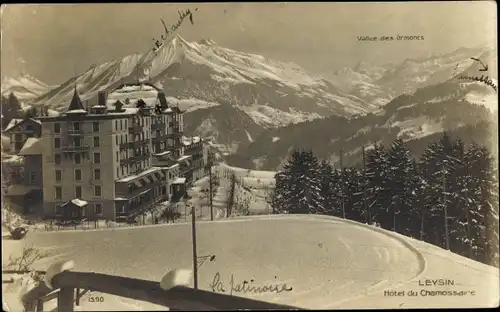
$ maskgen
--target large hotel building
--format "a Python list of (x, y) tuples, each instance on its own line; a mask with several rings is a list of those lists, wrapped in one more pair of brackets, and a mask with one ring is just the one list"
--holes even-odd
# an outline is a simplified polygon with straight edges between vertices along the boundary
[[(40, 175), (41, 189), (44, 199), (39, 201), (38, 209), (29, 208), (31, 213), (43, 213), (44, 218), (55, 218), (63, 216), (75, 217), (79, 215), (92, 219), (118, 220), (136, 215), (160, 201), (177, 201), (184, 193), (186, 186), (206, 174), (207, 152), (200, 137), (184, 137), (183, 132), (183, 112), (177, 107), (169, 106), (164, 92), (152, 84), (137, 84), (121, 85), (110, 93), (99, 92), (97, 98), (83, 103), (76, 89), (66, 111), (57, 116), (45, 116), (38, 119), (41, 124), (41, 138), (29, 138), (18, 154), (24, 157), (24, 185), (11, 186), (7, 194), (20, 205), (35, 205), (30, 195), (38, 187), (32, 183), (31, 174)], [(31, 156), (38, 156), (41, 165), (38, 174), (30, 162)], [(67, 209), (69, 205), (80, 206), (81, 210)]]

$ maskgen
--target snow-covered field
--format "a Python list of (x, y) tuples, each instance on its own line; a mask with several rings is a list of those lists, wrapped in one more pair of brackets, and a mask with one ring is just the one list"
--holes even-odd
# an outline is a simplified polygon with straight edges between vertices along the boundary
[[(244, 280), (251, 281), (254, 285), (286, 283), (292, 290), (288, 292), (260, 294), (233, 294), (306, 308), (390, 308), (463, 307), (494, 306), (498, 304), (498, 269), (475, 262), (427, 244), (381, 229), (333, 217), (315, 216), (282, 215), (278, 216), (256, 216), (211, 222), (199, 221), (197, 230), (198, 255), (216, 255), (215, 261), (205, 263), (199, 270), (199, 288), (211, 291), (215, 276), (218, 272), (223, 283), (228, 287), (232, 274), (236, 284)], [(188, 223), (114, 229), (38, 233), (27, 237), (22, 243), (34, 245), (43, 250), (49, 250), (61, 256), (56, 259), (75, 259), (77, 271), (90, 271), (159, 281), (166, 271), (176, 268), (191, 268), (191, 228)], [(127, 310), (160, 309), (149, 304), (104, 295), (105, 303), (90, 303), (85, 297), (82, 301), (82, 309), (91, 310), (123, 309)], [(437, 279), (451, 280), (454, 286), (421, 286)], [(428, 291), (448, 291), (463, 291), (461, 296), (437, 295)], [(46, 269), (55, 258), (49, 258), (36, 264), (36, 269)], [(386, 290), (399, 292), (404, 291), (404, 295), (390, 296)], [(409, 296), (409, 291), (414, 291), (418, 296)]]
[[(285, 283), (292, 288), (290, 292), (254, 294), (233, 293), (233, 295), (251, 297), (255, 299), (313, 309), (467, 307), (486, 307), (499, 305), (498, 269), (470, 260), (429, 244), (388, 231), (351, 221), (327, 216), (285, 215), (254, 216), (225, 218), (229, 174), (234, 173), (238, 181), (237, 194), (251, 196), (250, 214), (270, 213), (265, 198), (268, 188), (273, 186), (275, 172), (248, 170), (221, 164), (213, 169), (220, 179), (220, 186), (214, 198), (215, 221), (211, 222), (208, 200), (202, 190), (208, 189), (208, 177), (198, 180), (190, 191), (192, 202), (197, 208), (197, 226), (198, 256), (216, 255), (215, 261), (204, 263), (199, 272), (199, 288), (211, 291), (217, 272), (227, 289), (232, 275), (236, 284), (246, 280), (256, 285)], [(54, 260), (75, 260), (77, 271), (87, 271), (159, 281), (166, 272), (176, 268), (192, 268), (190, 218), (182, 216), (176, 223), (128, 227), (48, 232), (30, 232), (24, 241), (2, 240), (2, 265), (10, 254), (18, 254), (23, 246), (35, 246), (51, 256), (40, 260), (33, 267), (44, 271)], [(164, 307), (104, 294), (91, 293), (92, 296), (104, 296), (104, 303), (91, 303), (86, 294), (77, 309), (89, 311), (102, 310), (165, 310)], [(2, 288), (12, 311), (16, 308), (20, 283)], [(445, 280), (454, 285), (441, 286), (433, 285), (436, 280)], [(46, 307), (55, 308), (55, 300)], [(456, 292), (451, 297), (446, 291)]]

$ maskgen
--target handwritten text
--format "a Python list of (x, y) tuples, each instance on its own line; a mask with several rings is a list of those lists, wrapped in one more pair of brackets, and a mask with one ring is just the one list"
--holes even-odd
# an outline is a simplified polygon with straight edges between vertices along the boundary
[[(153, 39), (155, 46), (152, 50), (156, 51), (162, 46), (164, 41), (174, 32), (181, 26), (185, 19), (185, 18), (189, 17), (191, 24), (194, 24), (193, 17), (193, 15), (190, 9), (188, 9), (184, 11), (178, 11), (179, 17), (178, 21), (174, 24), (169, 27), (171, 28), (168, 27), (163, 19), (161, 19), (162, 25), (163, 23), (165, 33), (161, 35), (161, 41), (154, 38)], [(199, 10), (197, 8), (193, 10), (195, 11)]]
[(225, 292), (229, 291), (232, 296), (232, 292), (243, 293), (257, 293), (274, 292), (279, 293), (284, 292), (288, 292), (292, 291), (293, 287), (288, 287), (287, 284), (265, 284), (260, 286), (252, 285), (255, 280), (250, 280), (250, 282), (245, 280), (239, 284), (235, 284), (234, 280), (234, 276), (232, 274), (228, 287), (221, 281), (220, 274), (216, 273), (211, 284), (209, 285), (213, 292)]
[(460, 76), (459, 79), (461, 80), (465, 80), (481, 82), (489, 86), (495, 90), (496, 91), (497, 91), (497, 87), (493, 81), (487, 76), (481, 75), (481, 77), (464, 76)]

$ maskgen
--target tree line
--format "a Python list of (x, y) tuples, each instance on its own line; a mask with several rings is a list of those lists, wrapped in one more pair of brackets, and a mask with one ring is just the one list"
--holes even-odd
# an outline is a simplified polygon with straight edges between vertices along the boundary
[(21, 103), (12, 91), (7, 97), (2, 95), (0, 100), (2, 115), (2, 130), (9, 124), (12, 119), (17, 118), (23, 119), (26, 118), (33, 118), (43, 116), (48, 116), (48, 107), (45, 106), (37, 107), (32, 106), (28, 108), (23, 110)]
[(488, 149), (475, 143), (466, 146), (460, 138), (453, 139), (445, 132), (438, 141), (430, 143), (419, 160), (412, 157), (408, 148), (403, 140), (397, 139), (387, 148), (378, 144), (367, 150), (363, 147), (363, 168), (343, 167), (341, 156), (339, 168), (335, 168), (330, 162), (316, 158), (311, 150), (296, 150), (289, 158), (281, 171), (276, 174), (276, 188), (272, 204), (274, 213), (323, 214), (341, 217), (385, 228), (435, 245), (475, 260), (498, 267), (498, 167)]

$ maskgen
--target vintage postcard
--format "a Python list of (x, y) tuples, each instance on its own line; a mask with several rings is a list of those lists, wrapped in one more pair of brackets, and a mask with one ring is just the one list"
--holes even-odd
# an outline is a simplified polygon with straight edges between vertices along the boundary
[(99, 311), (275, 309), (384, 309), (497, 307), (499, 303), (498, 95), (497, 30), (496, 3), (489, 1), (434, 2), (267, 3), (15, 4), (1, 6), (2, 304), (4, 311)]

